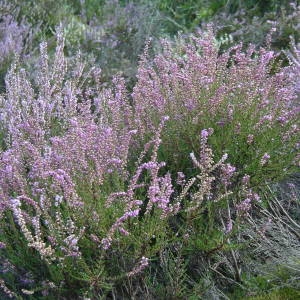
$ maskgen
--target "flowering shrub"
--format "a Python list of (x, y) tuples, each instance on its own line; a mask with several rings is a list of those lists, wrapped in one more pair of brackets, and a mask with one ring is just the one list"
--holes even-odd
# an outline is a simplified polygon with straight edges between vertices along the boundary
[[(52, 64), (48, 56), (47, 43), (40, 45), (40, 61), (32, 83), (28, 73), (15, 61), (6, 77), (6, 93), (0, 96), (0, 127), (3, 138), (0, 155), (0, 258), (3, 263), (0, 270), (0, 296), (12, 298), (22, 297), (87, 298), (114, 297), (118, 294), (125, 298), (148, 290), (147, 284), (156, 286), (151, 292), (151, 297), (160, 298), (159, 286), (163, 286), (168, 298), (183, 298), (188, 283), (198, 281), (203, 275), (202, 266), (212, 266), (213, 270), (222, 274), (223, 267), (218, 258), (221, 253), (230, 269), (229, 280), (241, 283), (241, 272), (236, 244), (231, 241), (251, 217), (252, 209), (261, 201), (253, 186), (259, 182), (272, 179), (281, 173), (288, 173), (296, 155), (297, 123), (298, 110), (295, 106), (294, 77), (287, 73), (292, 69), (271, 70), (270, 63), (276, 54), (262, 48), (257, 54), (252, 47), (244, 54), (241, 44), (219, 56), (211, 31), (201, 37), (193, 37), (188, 45), (183, 39), (177, 46), (163, 40), (163, 53), (156, 56), (153, 62), (144, 55), (139, 69), (138, 80), (132, 95), (127, 92), (124, 79), (116, 75), (108, 87), (101, 86), (98, 68), (87, 71), (79, 55), (74, 65), (69, 65), (64, 53), (64, 38), (58, 29), (56, 49)], [(167, 280), (161, 278), (160, 271), (165, 271)], [(154, 281), (149, 279), (153, 273), (157, 274)], [(191, 296), (200, 294), (196, 291), (192, 291)], [(281, 166), (288, 169), (283, 172)]]
[(198, 133), (204, 128), (211, 128), (214, 132), (209, 141), (218, 159), (226, 152), (230, 160), (237, 169), (237, 173), (250, 175), (252, 184), (262, 183), (268, 180), (276, 180), (282, 176), (293, 172), (292, 165), (300, 163), (296, 159), (299, 130), (298, 126), (299, 108), (295, 103), (296, 95), (293, 81), (290, 77), (293, 67), (282, 68), (274, 72), (276, 54), (269, 50), (261, 48), (258, 52), (252, 45), (243, 53), (241, 44), (233, 47), (220, 56), (211, 30), (198, 36), (193, 36), (188, 39), (180, 38), (176, 45), (166, 40), (162, 42), (162, 53), (157, 55), (151, 64), (144, 56), (138, 71), (138, 80), (132, 95), (135, 107), (135, 118), (137, 126), (142, 134), (155, 131), (158, 121), (162, 115), (170, 115), (170, 121), (165, 131), (161, 153), (163, 159), (167, 159), (170, 166), (175, 170), (188, 169), (188, 163), (185, 158), (191, 148), (196, 152)]
[[(289, 41), (291, 35), (298, 42), (300, 37), (299, 34), (299, 27), (300, 7), (298, 1), (279, 1), (274, 1), (273, 5), (274, 9), (268, 9), (264, 12), (257, 12), (257, 6), (253, 7), (249, 7), (241, 5), (234, 13), (224, 10), (214, 15), (210, 21), (213, 22), (217, 31), (217, 36), (224, 40), (222, 47), (225, 48), (233, 45), (233, 44), (242, 40), (246, 44), (252, 43), (261, 46), (265, 44), (265, 38), (270, 30), (274, 30), (271, 41), (273, 49), (287, 49), (290, 45)], [(267, 8), (264, 2), (262, 8)]]
[[(132, 1), (124, 3), (118, 0), (108, 0), (101, 6), (101, 10), (95, 13), (95, 9), (99, 5), (99, 1), (94, 4), (86, 2), (82, 9), (81, 16), (66, 22), (65, 30), (68, 49), (72, 50), (76, 44), (76, 48), (80, 47), (85, 55), (94, 57), (96, 63), (101, 66), (103, 79), (110, 80), (117, 71), (122, 73), (126, 81), (130, 81), (131, 86), (134, 82), (140, 54), (142, 54), (145, 43), (149, 38), (154, 39), (163, 33), (162, 22), (162, 18), (151, 2), (138, 3)], [(82, 15), (90, 15), (92, 10), (93, 16), (87, 24), (82, 22)], [(78, 40), (81, 43), (77, 46)]]
[(292, 40), (292, 45), (291, 50), (285, 51), (285, 53), (290, 61), (292, 66), (293, 66), (291, 72), (291, 77), (294, 82), (296, 91), (298, 95), (298, 99), (299, 99), (300, 91), (300, 44), (296, 45), (294, 40)]
[(8, 13), (3, 13), (0, 22), (0, 77), (0, 91), (4, 89), (4, 80), (5, 74), (15, 54), (16, 55), (20, 55), (29, 48), (32, 38), (32, 33), (28, 24), (23, 20), (19, 23), (15, 20), (14, 16)]

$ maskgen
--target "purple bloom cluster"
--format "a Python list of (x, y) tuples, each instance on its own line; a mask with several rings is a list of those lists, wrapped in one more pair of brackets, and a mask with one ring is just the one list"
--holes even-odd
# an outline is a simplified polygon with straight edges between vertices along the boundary
[(233, 176), (236, 170), (236, 168), (228, 163), (227, 164), (223, 164), (221, 167), (221, 182), (226, 186), (228, 186), (230, 182), (231, 177)]
[(8, 14), (4, 14), (1, 18), (0, 25), (0, 63), (2, 64), (7, 60), (12, 58), (15, 54), (20, 55), (24, 48), (25, 44), (25, 40), (28, 36), (30, 32), (30, 26), (23, 21), (19, 23), (15, 20), (13, 16)]

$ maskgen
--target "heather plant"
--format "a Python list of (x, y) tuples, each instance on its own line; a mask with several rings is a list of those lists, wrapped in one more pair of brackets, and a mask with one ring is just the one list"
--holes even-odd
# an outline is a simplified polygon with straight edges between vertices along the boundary
[[(297, 48), (287, 54), (292, 65), (282, 69), (275, 53), (267, 49), (254, 50), (254, 46), (245, 51), (241, 44), (220, 55), (218, 44), (211, 31), (200, 36), (179, 37), (175, 44), (167, 40), (162, 40), (162, 52), (151, 59), (146, 50), (138, 70), (138, 81), (132, 94), (127, 91), (125, 78), (109, 75), (112, 81), (104, 85), (102, 76), (107, 79), (108, 69), (102, 72), (98, 67), (88, 68), (79, 52), (73, 59), (65, 56), (65, 42), (69, 48), (92, 27), (73, 15), (75, 23), (56, 31), (57, 44), (53, 55), (44, 41), (40, 46), (40, 57), (35, 66), (26, 70), (16, 57), (6, 77), (6, 92), (0, 95), (0, 119), (1, 137), (0, 162), (0, 297), (5, 298), (91, 299), (102, 298), (181, 298), (185, 297), (226, 298), (225, 293), (232, 292), (232, 287), (245, 287), (245, 277), (253, 274), (244, 260), (249, 259), (243, 246), (254, 246), (254, 254), (269, 251), (281, 257), (282, 252), (271, 249), (276, 243), (276, 235), (272, 234), (265, 243), (261, 242), (270, 226), (265, 217), (281, 218), (271, 229), (282, 234), (283, 244), (288, 240), (292, 246), (288, 247), (293, 259), (281, 267), (290, 271), (298, 250), (291, 238), (297, 235), (297, 215), (291, 207), (298, 207), (296, 202), (283, 203), (277, 200), (274, 193), (258, 196), (257, 191), (266, 181), (277, 180), (282, 176), (294, 172), (293, 163), (298, 163), (298, 111), (296, 98), (298, 69)], [(131, 11), (138, 21), (142, 18), (145, 7), (112, 2), (107, 7), (114, 12), (108, 15), (112, 22), (105, 25), (104, 34), (108, 31), (109, 24), (121, 22), (121, 28), (130, 28), (130, 42), (144, 38), (144, 31), (135, 31), (139, 21), (128, 22)], [(291, 272), (285, 277), (294, 281), (297, 276), (297, 272)], [(120, 47), (130, 56), (125, 41)], [(263, 269), (252, 268), (260, 275)], [(115, 11), (119, 12), (120, 20), (115, 18)], [(133, 57), (138, 56), (140, 45)], [(263, 219), (257, 218), (261, 212)]]
[(204, 128), (210, 128), (206, 134), (210, 136), (209, 131), (214, 132), (209, 138), (209, 142), (218, 160), (224, 153), (228, 153), (229, 159), (236, 168), (236, 176), (239, 177), (243, 174), (248, 174), (252, 185), (256, 185), (281, 178), (286, 174), (293, 173), (298, 162), (297, 153), (297, 144), (299, 137), (298, 121), (299, 109), (295, 103), (296, 95), (294, 86), (290, 74), (294, 67), (280, 68), (274, 61), (277, 56), (274, 52), (263, 48), (257, 51), (251, 45), (244, 53), (241, 43), (222, 54), (219, 53), (212, 31), (188, 38), (180, 37), (176, 44), (166, 40), (162, 40), (162, 53), (157, 55), (151, 63), (144, 55), (138, 71), (138, 81), (132, 94), (135, 110), (135, 119), (140, 132), (144, 135), (153, 132), (161, 115), (169, 115), (170, 119), (164, 133), (160, 156), (171, 166), (173, 172), (180, 170), (187, 170), (192, 168), (186, 158), (189, 152), (197, 147), (198, 133)]
[[(53, 64), (49, 64), (46, 43), (41, 43), (41, 58), (37, 81), (33, 87), (25, 71), (14, 64), (6, 77), (7, 93), (1, 97), (1, 126), (5, 135), (5, 147), (1, 153), (1, 239), (1, 245), (8, 251), (0, 258), (8, 261), (14, 270), (2, 271), (5, 280), (10, 281), (10, 289), (17, 284), (18, 293), (24, 294), (42, 291), (46, 295), (49, 289), (61, 288), (52, 282), (47, 283), (50, 279), (62, 283), (64, 275), (80, 277), (81, 267), (75, 273), (71, 271), (74, 259), (82, 256), (78, 243), (85, 233), (85, 216), (93, 215), (91, 224), (100, 229), (92, 232), (95, 239), (82, 241), (97, 249), (97, 234), (104, 235), (111, 225), (110, 220), (115, 216), (118, 220), (109, 232), (108, 239), (112, 238), (114, 231), (122, 229), (121, 225), (130, 218), (137, 217), (134, 202), (125, 212), (122, 220), (123, 205), (105, 210), (103, 200), (115, 188), (120, 188), (127, 175), (125, 168), (130, 140), (135, 131), (130, 130), (130, 109), (124, 97), (124, 82), (116, 77), (114, 90), (110, 89), (104, 91), (92, 105), (85, 89), (81, 91), (84, 66), (79, 63), (73, 71), (73, 77), (69, 77), (66, 61), (63, 52), (63, 39), (59, 31), (58, 36), (58, 44)], [(5, 294), (9, 296), (14, 295), (1, 280)], [(144, 259), (141, 265), (132, 270), (132, 276), (148, 261)], [(85, 250), (91, 255), (91, 249), (88, 245)], [(100, 212), (102, 225), (98, 226), (99, 216)], [(23, 256), (17, 255), (18, 251), (23, 251)], [(117, 184), (111, 186), (111, 180)], [(26, 279), (25, 272), (31, 279)], [(14, 240), (21, 242), (15, 245)]]
[(4, 90), (4, 78), (7, 70), (15, 55), (21, 56), (31, 50), (31, 45), (33, 34), (31, 29), (28, 23), (24, 20), (18, 22), (15, 18), (9, 11), (7, 12), (4, 11), (1, 18), (0, 23), (0, 80), (0, 91)]
[[(235, 168), (226, 162), (227, 154), (216, 163), (208, 143), (208, 136), (212, 134), (211, 130), (202, 130), (199, 150), (189, 155), (198, 176), (188, 177), (182, 171), (175, 182), (165, 162), (159, 159), (159, 153), (169, 117), (162, 115), (155, 132), (145, 145), (138, 159), (129, 154), (132, 149), (136, 154), (139, 145), (132, 139), (138, 132), (135, 128), (134, 116), (122, 77), (116, 77), (109, 88), (87, 90), (82, 84), (84, 66), (79, 62), (73, 72), (69, 72), (63, 50), (64, 40), (59, 30), (57, 36), (58, 42), (53, 62), (49, 62), (46, 43), (41, 44), (40, 66), (35, 84), (31, 83), (25, 70), (14, 63), (6, 78), (6, 92), (1, 99), (1, 126), (6, 133), (0, 161), (1, 225), (0, 238), (2, 267), (1, 272), (1, 291), (8, 297), (22, 297), (28, 295), (50, 297), (98, 297), (118, 294), (133, 295), (148, 268), (154, 269), (160, 252), (162, 268), (171, 272), (180, 263), (177, 270), (178, 278), (172, 275), (169, 279), (159, 278), (159, 282), (164, 288), (170, 283), (176, 291), (168, 290), (169, 296), (181, 296), (186, 291), (189, 270), (184, 260), (202, 250), (204, 257), (228, 245), (226, 236), (237, 226), (239, 219), (251, 209), (252, 201), (257, 201), (257, 197), (246, 184), (242, 193), (245, 200), (231, 199), (230, 184)], [(207, 245), (206, 241), (212, 234), (215, 238)], [(184, 238), (183, 245), (175, 246)], [(209, 227), (203, 227), (204, 222), (208, 222)]]
[(242, 40), (245, 45), (251, 43), (260, 46), (264, 45), (266, 36), (270, 30), (274, 30), (272, 37), (272, 48), (279, 50), (289, 48), (290, 44), (289, 41), (291, 35), (298, 43), (299, 39), (299, 25), (300, 7), (298, 1), (288, 3), (282, 2), (278, 3), (274, 3), (274, 8), (261, 13), (257, 13), (258, 7), (250, 7), (250, 9), (242, 6), (233, 12), (229, 10), (222, 10), (211, 18), (208, 22), (213, 22), (216, 29), (218, 38), (223, 39), (227, 37), (226, 42), (222, 45), (222, 49), (227, 48)]
[[(162, 17), (152, 4), (148, 2), (140, 4), (133, 2), (122, 3), (122, 1), (106, 1), (101, 8), (101, 13), (95, 15), (85, 27), (85, 29), (77, 30), (80, 34), (81, 46), (83, 52), (93, 56), (96, 64), (100, 64), (104, 80), (109, 81), (114, 73), (121, 72), (127, 81), (132, 85), (135, 79), (136, 70), (138, 65), (139, 57), (142, 53), (144, 48), (145, 42), (151, 38), (155, 40), (159, 36), (164, 33), (164, 29), (162, 25)], [(88, 14), (88, 4), (82, 8), (82, 14)], [(74, 30), (71, 30), (72, 34), (74, 34)], [(80, 26), (74, 26), (76, 29)]]
[(295, 86), (296, 91), (298, 94), (299, 96), (300, 90), (300, 46), (298, 43), (296, 46), (295, 40), (292, 39), (291, 45), (292, 45), (290, 50), (285, 51), (285, 53), (288, 58), (290, 62), (293, 66), (293, 70), (291, 72), (291, 77), (293, 78)]

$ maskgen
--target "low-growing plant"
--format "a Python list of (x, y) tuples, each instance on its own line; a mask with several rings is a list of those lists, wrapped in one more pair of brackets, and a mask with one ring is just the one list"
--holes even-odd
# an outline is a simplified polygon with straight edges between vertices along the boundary
[[(267, 9), (265, 12), (257, 13), (257, 7), (253, 6), (248, 8), (242, 5), (239, 9), (234, 12), (223, 10), (213, 16), (209, 21), (214, 23), (218, 38), (226, 41), (221, 48), (225, 49), (242, 40), (244, 44), (248, 45), (250, 43), (260, 46), (264, 45), (266, 36), (273, 29), (272, 40), (272, 48), (278, 50), (289, 48), (290, 44), (289, 41), (291, 35), (298, 42), (300, 37), (299, 34), (299, 27), (300, 7), (298, 1), (288, 2), (276, 2), (273, 9)], [(261, 3), (265, 6), (265, 2), (259, 2)]]
[(24, 19), (18, 22), (13, 14), (11, 14), (10, 7), (11, 6), (7, 6), (7, 11), (2, 11), (0, 23), (0, 92), (4, 91), (5, 85), (4, 78), (9, 67), (12, 62), (15, 55), (21, 56), (27, 53), (32, 50), (32, 46), (33, 32), (29, 25)]
[[(131, 295), (145, 268), (149, 265), (155, 266), (161, 252), (161, 267), (171, 273), (179, 261), (178, 277), (159, 278), (165, 289), (170, 283), (176, 290), (167, 290), (170, 296), (182, 296), (186, 289), (188, 275), (185, 268), (184, 258), (201, 251), (206, 255), (211, 255), (228, 244), (225, 236), (229, 234), (239, 221), (240, 216), (247, 213), (255, 196), (245, 184), (244, 196), (248, 197), (245, 203), (230, 197), (229, 185), (233, 172), (233, 167), (225, 163), (226, 155), (216, 164), (207, 142), (209, 133), (203, 129), (201, 137), (200, 154), (191, 153), (190, 158), (198, 175), (185, 180), (183, 172), (178, 178), (178, 186), (174, 182), (165, 163), (158, 158), (164, 130), (169, 118), (163, 115), (154, 134), (146, 144), (142, 153), (138, 159), (129, 155), (130, 150), (138, 151), (137, 144), (132, 141), (136, 133), (133, 112), (126, 92), (124, 80), (115, 77), (112, 88), (90, 90), (91, 101), (82, 86), (83, 66), (80, 62), (70, 77), (63, 52), (63, 36), (58, 31), (58, 43), (53, 64), (49, 63), (46, 44), (42, 42), (40, 66), (36, 83), (32, 85), (25, 70), (14, 63), (6, 78), (6, 94), (1, 97), (1, 127), (5, 134), (5, 147), (1, 153), (0, 167), (1, 219), (1, 260), (5, 262), (1, 274), (1, 285), (3, 293), (12, 298), (27, 295), (54, 297), (103, 297), (115, 293)], [(181, 245), (181, 254), (175, 253), (176, 245), (183, 237), (185, 245)], [(226, 217), (218, 217), (223, 210), (227, 211)], [(209, 226), (202, 226), (206, 220)]]
[(297, 153), (296, 141), (298, 136), (294, 78), (288, 74), (292, 68), (279, 69), (270, 63), (275, 54), (262, 48), (258, 53), (252, 47), (244, 54), (241, 44), (219, 56), (212, 32), (174, 44), (163, 40), (163, 53), (150, 60), (145, 53), (138, 72), (138, 81), (131, 96), (122, 77), (116, 75), (108, 87), (102, 86), (98, 68), (87, 71), (79, 55), (75, 65), (69, 65), (64, 53), (64, 40), (62, 31), (58, 30), (55, 54), (51, 63), (45, 41), (40, 46), (40, 62), (32, 74), (21, 67), (16, 59), (6, 77), (6, 92), (0, 96), (0, 127), (3, 140), (0, 155), (0, 258), (3, 263), (0, 270), (0, 296), (20, 299), (46, 297), (50, 299), (140, 298), (146, 294), (151, 300), (166, 296), (170, 298), (225, 296), (221, 286), (242, 286), (244, 268), (241, 262), (242, 233), (251, 223), (252, 208), (261, 200), (254, 187), (290, 172)]
[(122, 73), (126, 81), (133, 85), (135, 81), (135, 77), (138, 64), (139, 58), (143, 51), (146, 41), (150, 39), (155, 39), (165, 32), (162, 22), (163, 18), (150, 2), (142, 3), (115, 1), (108, 0), (101, 8), (101, 14), (94, 16), (82, 32), (81, 38), (82, 42), (80, 45), (83, 52), (94, 56), (96, 63), (100, 65), (103, 78), (107, 81), (111, 80), (113, 74)]
[(295, 100), (297, 96), (293, 82), (290, 75), (294, 67), (279, 68), (278, 64), (274, 61), (277, 56), (274, 52), (263, 48), (257, 51), (251, 45), (245, 53), (240, 44), (220, 55), (212, 31), (185, 39), (181, 37), (176, 44), (166, 40), (162, 41), (162, 53), (157, 55), (153, 61), (148, 61), (145, 54), (138, 71), (138, 80), (132, 95), (134, 103), (136, 124), (143, 135), (154, 131), (162, 115), (169, 115), (170, 119), (164, 133), (160, 156), (173, 168), (173, 172), (180, 170), (188, 170), (190, 165), (186, 158), (191, 149), (196, 151), (198, 146), (198, 134), (204, 128), (209, 129), (207, 133), (214, 132), (209, 138), (209, 142), (218, 160), (226, 151), (230, 160), (236, 168), (237, 174), (249, 174), (252, 185), (257, 185), (266, 181), (278, 180), (287, 174), (295, 172), (299, 157), (297, 147), (299, 136), (299, 108)]
[(251, 226), (245, 227), (240, 236), (240, 242), (248, 246), (240, 250), (240, 257), (242, 262), (243, 276), (243, 286), (233, 290), (229, 293), (230, 299), (238, 299), (247, 296), (251, 299), (269, 299), (277, 297), (280, 299), (293, 299), (299, 297), (299, 276), (300, 272), (299, 265), (299, 230), (300, 226), (298, 217), (299, 213), (299, 178), (296, 177), (278, 185), (269, 186), (265, 192), (261, 194), (262, 199), (262, 203), (256, 203), (247, 219)]

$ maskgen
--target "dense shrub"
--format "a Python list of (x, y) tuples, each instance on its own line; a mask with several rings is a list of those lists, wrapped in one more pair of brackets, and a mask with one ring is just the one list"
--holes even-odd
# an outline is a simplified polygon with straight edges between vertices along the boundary
[[(294, 185), (288, 185), (291, 197), (278, 198), (278, 193), (269, 181), (275, 182), (295, 171), (299, 160), (299, 114), (298, 99), (299, 55), (297, 45), (285, 52), (291, 65), (283, 67), (277, 54), (269, 49), (236, 45), (222, 53), (211, 29), (197, 35), (179, 36), (175, 41), (161, 40), (161, 51), (152, 59), (149, 41), (140, 63), (137, 80), (132, 93), (126, 88), (126, 79), (111, 74), (123, 68), (119, 61), (128, 58), (134, 66), (144, 40), (153, 31), (147, 25), (154, 13), (144, 4), (108, 1), (102, 12), (96, 9), (94, 22), (89, 9), (94, 0), (82, 2), (61, 0), (65, 8), (53, 19), (53, 12), (43, 12), (40, 5), (35, 11), (45, 16), (44, 35), (48, 35), (55, 20), (74, 20), (72, 24), (65, 23), (56, 31), (57, 45), (53, 52), (53, 40), (41, 43), (38, 62), (33, 56), (26, 69), (16, 56), (5, 78), (6, 88), (0, 99), (0, 298), (35, 299), (92, 299), (105, 298), (178, 299), (187, 298), (220, 299), (238, 293), (244, 298), (250, 292), (267, 291), (283, 284), (294, 290), (299, 287), (296, 281), (298, 274), (292, 265), (297, 263), (299, 230), (298, 220), (299, 196)], [(96, 42), (103, 47), (101, 54), (109, 56), (111, 44), (118, 43), (112, 51), (113, 58), (101, 69), (87, 55)], [(89, 46), (85, 37), (97, 28), (102, 28), (99, 42), (92, 34)], [(78, 42), (83, 54), (74, 54), (73, 46)], [(31, 9), (32, 0), (21, 9)], [(264, 260), (263, 253), (273, 258)], [(283, 259), (285, 253), (289, 253), (289, 259)], [(72, 2), (76, 4), (73, 8), (67, 6)]]
[[(95, 63), (101, 66), (103, 79), (110, 80), (115, 73), (121, 72), (126, 80), (132, 85), (134, 83), (139, 57), (142, 53), (146, 42), (150, 39), (155, 39), (162, 35), (165, 31), (162, 25), (163, 19), (160, 14), (151, 3), (146, 3), (142, 4), (131, 2), (123, 4), (119, 1), (106, 1), (102, 8), (102, 12), (100, 16), (95, 16), (84, 29), (81, 36), (82, 44), (81, 42), (82, 51), (88, 55), (94, 54)], [(70, 30), (74, 33), (74, 29)]]
[(242, 40), (245, 45), (251, 43), (260, 46), (264, 45), (266, 35), (273, 29), (272, 40), (272, 48), (277, 50), (289, 48), (291, 35), (299, 43), (299, 28), (300, 8), (299, 4), (295, 1), (288, 3), (278, 3), (278, 8), (268, 11), (262, 15), (257, 14), (255, 7), (249, 10), (243, 6), (233, 14), (228, 11), (221, 11), (215, 15), (209, 21), (214, 23), (217, 33), (218, 38), (223, 41), (222, 48), (227, 48), (233, 44)]
[(2, 13), (0, 21), (0, 91), (3, 91), (4, 87), (4, 78), (9, 67), (15, 55), (20, 56), (29, 52), (32, 48), (32, 44), (33, 32), (30, 27), (28, 23), (24, 20), (18, 22), (14, 15), (10, 14), (10, 8), (11, 7), (7, 6), (7, 11), (0, 11)]
[(299, 113), (299, 108), (295, 102), (297, 96), (290, 75), (294, 67), (279, 68), (278, 64), (275, 60), (277, 55), (272, 51), (262, 48), (257, 51), (252, 45), (244, 53), (240, 44), (219, 55), (214, 36), (209, 32), (196, 37), (182, 38), (175, 44), (164, 40), (162, 54), (158, 54), (151, 63), (144, 57), (138, 72), (138, 81), (134, 89), (133, 96), (135, 107), (135, 118), (139, 129), (142, 134), (155, 131), (161, 115), (169, 115), (170, 119), (163, 136), (163, 144), (160, 153), (161, 157), (166, 160), (174, 170), (189, 169), (189, 163), (186, 159), (190, 150), (197, 151), (198, 147), (198, 133), (203, 129), (209, 129), (215, 133), (208, 139), (218, 160), (226, 151), (230, 160), (237, 169), (237, 173), (250, 175), (252, 184), (258, 184), (270, 180), (277, 180), (281, 177), (294, 172), (293, 164), (299, 164), (298, 159), (295, 160), (299, 135), (298, 121)]

